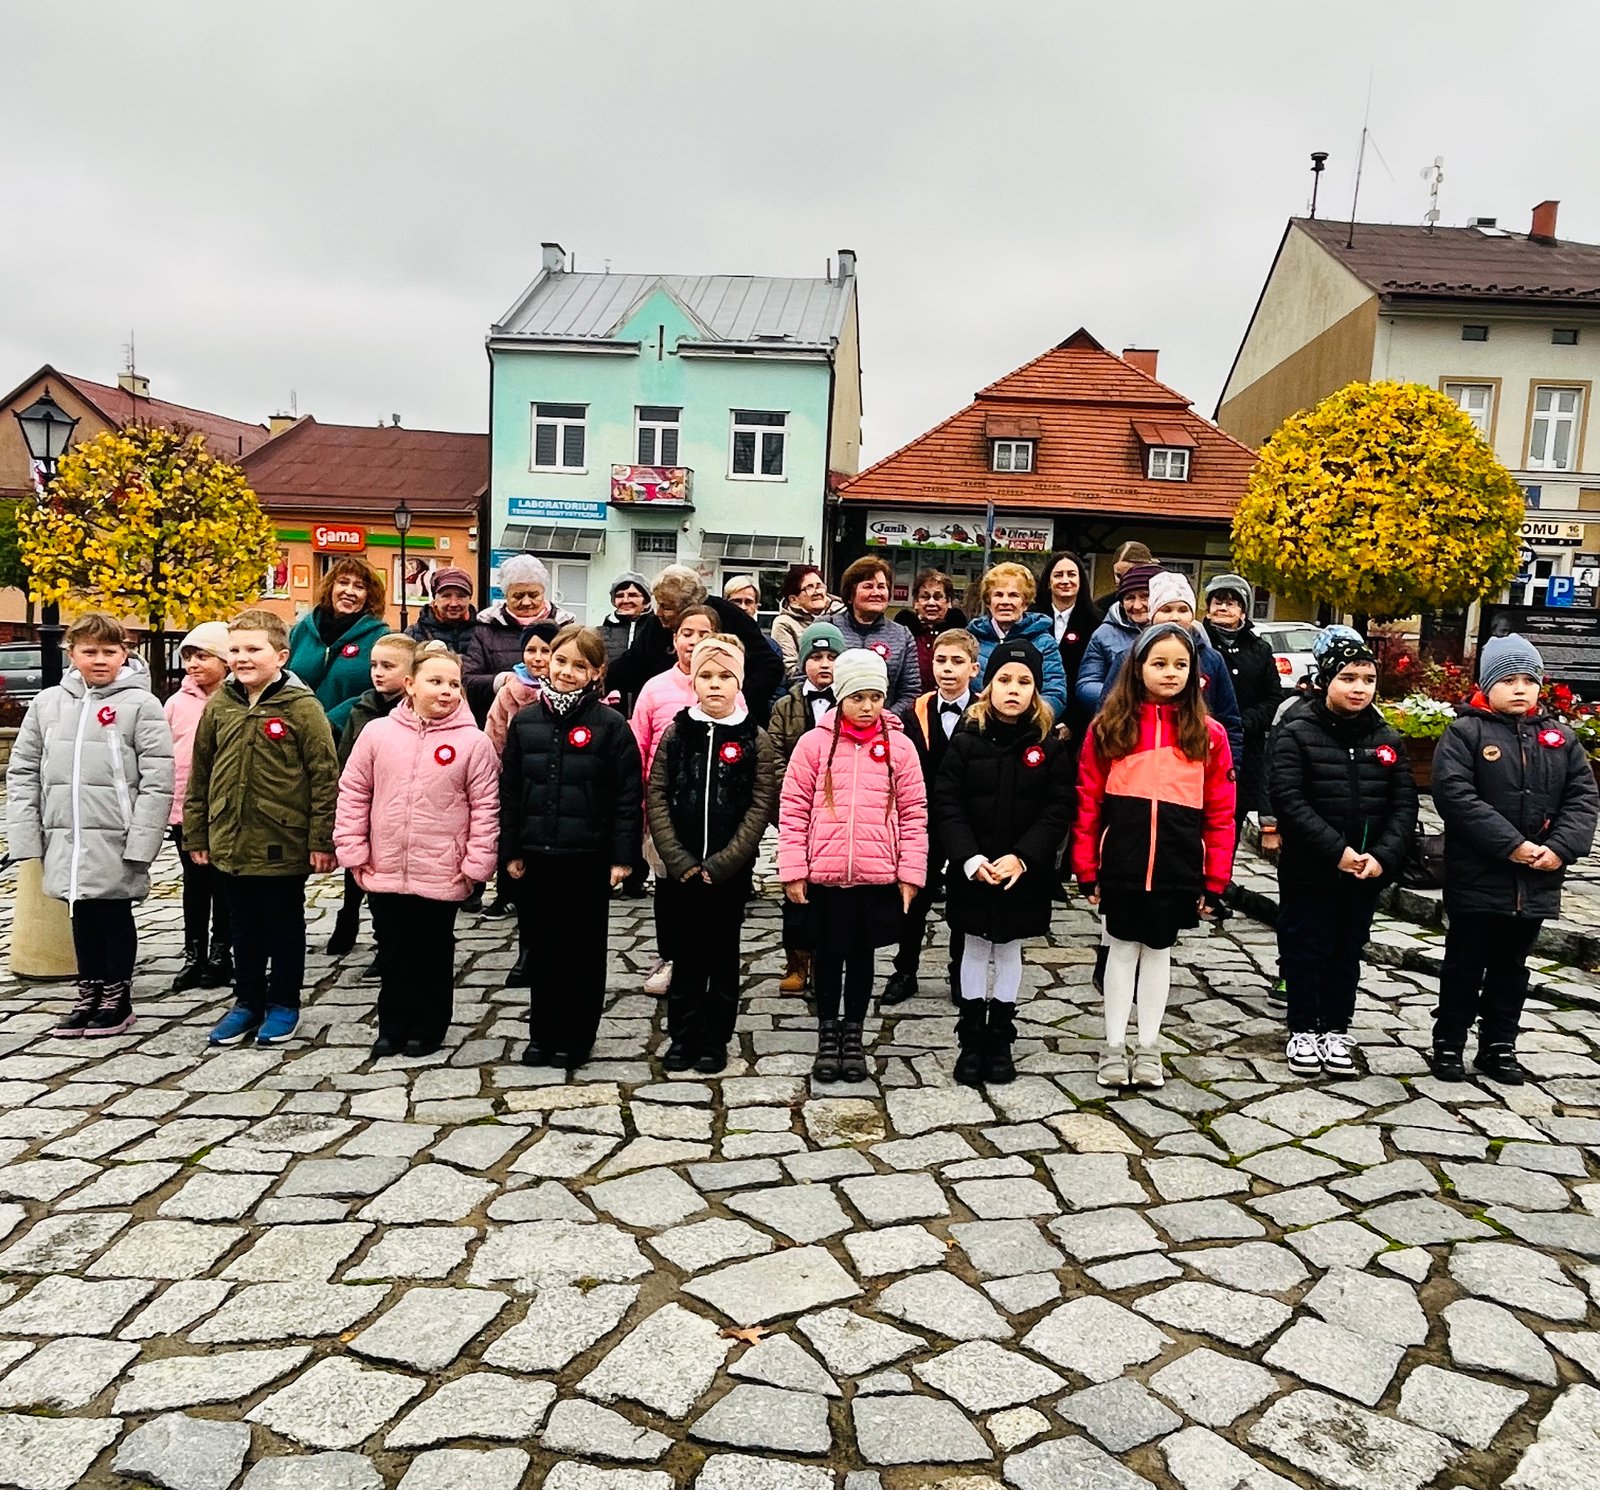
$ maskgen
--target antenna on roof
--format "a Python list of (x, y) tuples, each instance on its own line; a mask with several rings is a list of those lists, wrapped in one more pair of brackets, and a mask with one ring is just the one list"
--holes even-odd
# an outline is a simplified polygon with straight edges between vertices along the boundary
[(295, 389), (291, 388), (290, 403), (290, 412), (292, 417), (298, 418), (297, 399), (297, 393)]
[(131, 374), (136, 371), (135, 345), (135, 331), (130, 330), (129, 340), (123, 347), (125, 362), (124, 372)]
[(1309, 208), (1309, 219), (1316, 219), (1318, 194), (1321, 175), (1325, 169), (1329, 154), (1327, 151), (1313, 151), (1310, 156), (1313, 178), (1312, 191)]
[(1436, 156), (1431, 166), (1424, 167), (1420, 173), (1420, 178), (1426, 181), (1431, 179), (1430, 192), (1430, 209), (1423, 215), (1427, 231), (1431, 234), (1441, 215), (1438, 207), (1439, 189), (1443, 179), (1443, 156)]
[(1373, 86), (1373, 70), (1369, 68), (1369, 84), (1354, 183), (1346, 248), (1353, 248), (1353, 239), (1364, 157), (1369, 134), (1370, 110)]

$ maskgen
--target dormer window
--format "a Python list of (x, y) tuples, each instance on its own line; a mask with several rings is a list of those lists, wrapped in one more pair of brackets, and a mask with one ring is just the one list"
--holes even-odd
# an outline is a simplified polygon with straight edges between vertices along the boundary
[(1147, 450), (1147, 477), (1152, 480), (1185, 481), (1189, 480), (1190, 449), (1154, 445)]
[(993, 440), (991, 444), (991, 469), (996, 472), (1031, 472), (1034, 468), (1034, 442), (1030, 440)]

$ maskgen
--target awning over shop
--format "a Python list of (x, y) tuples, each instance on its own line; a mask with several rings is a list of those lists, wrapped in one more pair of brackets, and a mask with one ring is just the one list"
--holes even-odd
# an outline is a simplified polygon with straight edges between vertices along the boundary
[(700, 550), (702, 558), (735, 561), (801, 562), (805, 556), (805, 538), (783, 535), (735, 534), (703, 532)]
[(501, 530), (495, 547), (504, 550), (517, 550), (539, 554), (593, 556), (604, 549), (605, 529), (600, 527), (564, 525), (511, 523)]

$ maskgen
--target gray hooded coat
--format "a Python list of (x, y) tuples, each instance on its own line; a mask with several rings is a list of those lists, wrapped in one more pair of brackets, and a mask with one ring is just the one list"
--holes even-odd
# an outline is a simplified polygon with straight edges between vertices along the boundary
[(89, 689), (78, 672), (70, 671), (59, 686), (40, 693), (25, 716), (6, 773), (9, 852), (14, 859), (43, 858), (43, 890), (50, 897), (73, 903), (79, 900), (142, 900), (150, 890), (148, 868), (163, 843), (173, 794), (174, 766), (172, 734), (142, 663), (128, 663), (110, 685)]

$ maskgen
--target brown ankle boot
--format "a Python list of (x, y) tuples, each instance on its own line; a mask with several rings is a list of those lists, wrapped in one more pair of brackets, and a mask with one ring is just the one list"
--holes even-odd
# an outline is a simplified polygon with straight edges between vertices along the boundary
[(786, 994), (796, 994), (804, 992), (810, 983), (811, 954), (803, 951), (790, 950), (786, 952), (787, 960), (786, 972), (779, 984), (779, 992)]

